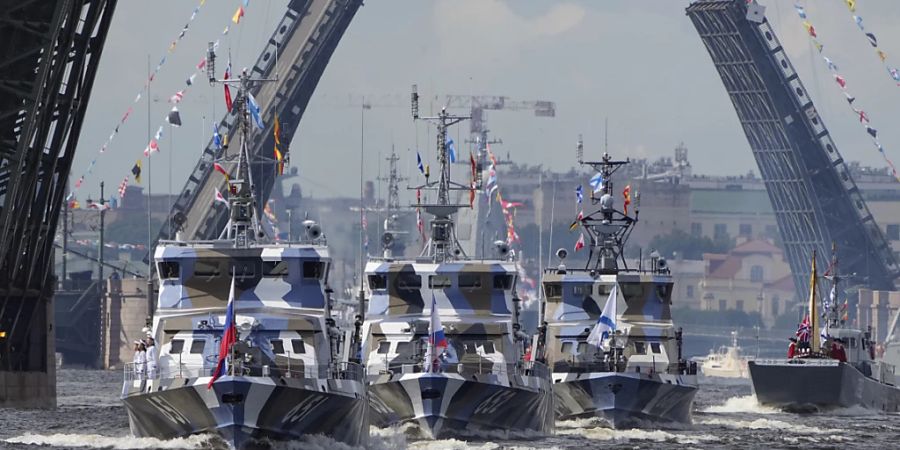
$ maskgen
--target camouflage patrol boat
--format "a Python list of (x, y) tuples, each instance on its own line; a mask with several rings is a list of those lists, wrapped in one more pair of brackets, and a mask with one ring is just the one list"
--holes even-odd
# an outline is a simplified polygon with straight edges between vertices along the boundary
[(630, 189), (626, 188), (624, 209), (616, 209), (614, 204), (612, 174), (628, 161), (613, 161), (605, 152), (601, 162), (581, 162), (581, 149), (579, 145), (579, 163), (591, 165), (598, 173), (592, 179), (591, 204), (599, 204), (599, 210), (586, 216), (580, 215), (573, 227), (588, 238), (588, 260), (584, 268), (574, 269), (565, 267), (566, 250), (557, 251), (561, 264), (556, 268), (545, 270), (542, 279), (545, 307), (537, 357), (546, 360), (551, 367), (557, 417), (564, 420), (599, 416), (616, 428), (664, 425), (668, 423), (690, 423), (693, 400), (698, 388), (695, 364), (682, 359), (681, 331), (673, 325), (671, 310), (673, 281), (664, 259), (654, 252), (647, 266), (629, 267), (623, 256), (623, 248), (638, 219), (638, 210), (629, 216)]
[(450, 204), (450, 193), (456, 187), (468, 193), (471, 187), (451, 183), (446, 127), (465, 119), (443, 112), (435, 119), (438, 129), (438, 157), (441, 164), (439, 180), (417, 188), (437, 193), (437, 203), (415, 205), (434, 217), (430, 224), (430, 237), (421, 255), (411, 260), (386, 258), (370, 259), (365, 269), (369, 300), (363, 330), (365, 338), (362, 353), (368, 371), (371, 424), (381, 427), (414, 423), (426, 437), (437, 438), (513, 432), (550, 433), (554, 430), (554, 411), (549, 372), (544, 364), (527, 360), (525, 351), (528, 338), (519, 324), (520, 303), (516, 295), (517, 268), (504, 242), (495, 243), (496, 259), (470, 260), (458, 245), (452, 215), (464, 205)]
[(246, 90), (249, 79), (244, 75), (240, 80), (241, 91), (234, 103), (241, 117), (242, 139), (235, 178), (228, 181), (230, 220), (221, 237), (210, 241), (161, 241), (153, 257), (159, 278), (159, 295), (150, 333), (159, 347), (158, 369), (126, 366), (122, 397), (134, 436), (167, 439), (203, 433), (218, 435), (233, 448), (249, 448), (277, 440), (295, 440), (311, 435), (324, 435), (354, 446), (367, 443), (369, 423), (363, 366), (348, 362), (351, 335), (337, 328), (331, 315), (332, 299), (327, 277), (332, 264), (320, 227), (310, 220), (304, 221), (305, 237), (298, 243), (269, 243), (257, 217), (258, 205), (253, 195), (247, 141), (249, 131)]

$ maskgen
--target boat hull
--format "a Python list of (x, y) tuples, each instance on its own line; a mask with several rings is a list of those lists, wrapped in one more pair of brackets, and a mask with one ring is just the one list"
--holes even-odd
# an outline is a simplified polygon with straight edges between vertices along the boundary
[(319, 380), (263, 377), (223, 377), (216, 381), (211, 389), (206, 388), (207, 378), (161, 380), (157, 385), (122, 397), (128, 414), (131, 431), (135, 436), (168, 439), (204, 433), (217, 434), (234, 449), (253, 448), (261, 442), (295, 440), (312, 435), (323, 435), (354, 446), (366, 444), (368, 437), (368, 409), (363, 382), (346, 380)]
[(698, 386), (694, 375), (647, 374), (612, 372), (597, 372), (593, 373), (565, 374), (555, 373), (553, 389), (556, 396), (557, 418), (561, 420), (596, 417), (606, 420), (613, 428), (630, 428), (671, 424), (691, 424), (691, 411)]
[(477, 381), (454, 374), (434, 374), (422, 373), (402, 375), (399, 380), (372, 383), (369, 387), (371, 421), (374, 426), (383, 427), (411, 423), (417, 425), (425, 436), (436, 439), (454, 436), (477, 436), (486, 433), (533, 432), (537, 434), (548, 434), (554, 431), (554, 401), (548, 380), (537, 380), (536, 386), (510, 386), (499, 383)]
[(834, 362), (834, 364), (817, 364), (805, 363), (801, 360), (776, 360), (769, 362), (749, 362), (749, 367), (753, 391), (760, 404), (789, 410), (806, 411), (841, 407), (860, 406), (877, 410), (894, 412), (900, 410), (900, 388), (876, 380), (866, 376), (851, 364)]

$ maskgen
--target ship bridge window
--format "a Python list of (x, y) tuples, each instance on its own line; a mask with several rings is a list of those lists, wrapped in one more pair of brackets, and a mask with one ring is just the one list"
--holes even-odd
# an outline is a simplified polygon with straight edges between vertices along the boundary
[(580, 285), (576, 285), (572, 286), (573, 293), (576, 297), (580, 297), (589, 296), (591, 293), (591, 285), (587, 284)]
[(672, 283), (666, 284), (656, 284), (656, 293), (659, 299), (662, 303), (666, 303), (671, 304)]
[(377, 350), (378, 355), (379, 354), (385, 354), (389, 353), (389, 351), (391, 344), (389, 341), (380, 341)]
[(561, 346), (561, 353), (565, 354), (572, 353), (573, 345), (574, 344), (570, 341), (564, 341)]
[(646, 347), (644, 342), (634, 342), (634, 350), (635, 354), (642, 355), (646, 354)]
[(178, 354), (182, 352), (183, 351), (184, 341), (180, 339), (176, 339), (171, 341), (169, 353), (172, 354)]
[(481, 276), (478, 274), (459, 274), (458, 279), (458, 284), (460, 288), (465, 289), (474, 289), (481, 288), (482, 284), (481, 280)]
[(375, 274), (371, 275), (368, 275), (368, 282), (370, 290), (378, 290), (387, 288), (387, 276), (380, 274)]
[(597, 294), (602, 297), (608, 296), (610, 294), (613, 285), (609, 285), (601, 284), (602, 285), (597, 285)]
[(544, 285), (545, 294), (547, 298), (558, 298), (562, 296), (562, 287), (560, 283), (548, 283)]
[(495, 275), (493, 281), (494, 289), (508, 290), (512, 288), (514, 279), (514, 275), (504, 274)]
[(411, 354), (412, 344), (414, 343), (410, 342), (406, 341), (407, 342), (398, 342), (397, 345), (396, 350), (396, 354), (400, 355), (404, 355)]
[(190, 354), (202, 354), (206, 344), (206, 340), (200, 339), (194, 339), (191, 344), (190, 350)]
[(849, 347), (852, 348), (856, 348), (856, 344), (857, 340), (855, 337), (850, 337), (849, 340)]
[(273, 351), (274, 354), (285, 354), (283, 341), (279, 339), (274, 339), (270, 341)]
[(232, 275), (238, 280), (245, 279), (251, 279), (255, 277), (257, 269), (256, 266), (257, 265), (256, 261), (233, 261), (229, 276)]
[(285, 261), (263, 261), (263, 276), (268, 277), (283, 277), (288, 275), (288, 263)]
[(303, 278), (308, 279), (320, 279), (324, 276), (325, 270), (325, 263), (317, 261), (303, 261)]
[(158, 263), (158, 272), (161, 279), (178, 279), (180, 270), (180, 265), (178, 262), (170, 261), (165, 261)]
[(199, 277), (216, 277), (220, 276), (221, 272), (220, 265), (218, 261), (212, 261), (196, 260), (194, 263), (194, 276)]
[(421, 289), (422, 283), (422, 277), (414, 273), (402, 272), (397, 274), (394, 283), (395, 288), (398, 290), (417, 290)]
[(452, 283), (451, 278), (446, 275), (429, 275), (429, 287), (433, 289), (440, 289), (447, 288), (451, 287)]
[(589, 345), (585, 342), (579, 342), (577, 346), (577, 350), (578, 354), (583, 355), (587, 353), (587, 345)]
[(304, 354), (306, 353), (305, 346), (305, 342), (301, 339), (292, 339), (291, 341), (293, 353), (298, 354)]
[(655, 354), (660, 354), (661, 352), (661, 347), (660, 343), (656, 342), (651, 342), (653, 343), (650, 343), (651, 352)]

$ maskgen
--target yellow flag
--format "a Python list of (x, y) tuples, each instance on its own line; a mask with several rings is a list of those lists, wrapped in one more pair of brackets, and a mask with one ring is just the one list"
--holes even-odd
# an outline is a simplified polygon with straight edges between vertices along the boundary
[(856, 2), (856, 0), (845, 0), (845, 4), (846, 3), (848, 8), (851, 12), (855, 12)]
[(887, 56), (886, 53), (880, 50), (878, 50), (878, 55), (882, 62), (884, 62), (885, 61)]
[(239, 7), (233, 16), (232, 20), (235, 24), (239, 24), (240, 20), (244, 15), (244, 11), (243, 6), (239, 6)]

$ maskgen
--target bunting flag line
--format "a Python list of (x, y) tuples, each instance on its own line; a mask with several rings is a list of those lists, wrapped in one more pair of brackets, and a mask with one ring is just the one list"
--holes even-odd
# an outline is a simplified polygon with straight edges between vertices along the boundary
[(578, 185), (575, 190), (576, 203), (579, 205), (583, 203), (583, 189), (582, 185)]
[[(142, 86), (134, 98), (131, 105), (129, 105), (105, 141), (100, 147), (97, 154), (88, 165), (87, 169), (81, 175), (76, 183), (75, 187), (71, 193), (74, 194), (81, 186), (86, 176), (92, 175), (95, 166), (98, 158), (108, 150), (121, 128), (127, 121), (133, 111), (135, 106), (144, 98), (150, 87), (157, 77), (167, 61), (169, 55), (173, 54), (177, 46), (185, 37), (191, 25), (197, 17), (206, 0), (200, 0), (198, 4), (192, 10), (190, 17), (180, 31), (177, 37), (174, 38), (167, 47), (166, 54), (162, 56), (153, 70), (149, 73)], [(193, 84), (193, 75), (188, 80), (187, 86)]]
[(890, 76), (897, 86), (900, 86), (900, 72), (897, 68), (890, 65), (887, 60), (887, 54), (879, 48), (877, 36), (871, 31), (866, 31), (862, 17), (856, 14), (856, 4), (845, 0), (852, 19), (855, 24), (861, 33), (863, 33), (869, 43), (873, 48), (880, 61), (888, 74)]
[(252, 118), (259, 129), (265, 129), (265, 126), (262, 120), (261, 115), (261, 111), (260, 107), (251, 93), (247, 92), (247, 105), (250, 112)]
[(569, 228), (570, 231), (573, 231), (578, 228), (578, 227), (584, 219), (583, 210), (579, 210), (579, 211), (576, 218), (572, 223)]
[(631, 186), (627, 185), (624, 189), (622, 193), (624, 199), (623, 203), (624, 215), (628, 216), (628, 208), (631, 203), (631, 196), (630, 194), (631, 190)]
[(218, 151), (219, 150), (223, 147), (221, 136), (219, 133), (218, 128), (218, 124), (214, 123), (213, 126), (213, 139), (214, 145)]
[(218, 188), (215, 188), (215, 194), (214, 203), (219, 202), (219, 203), (223, 203), (228, 206), (228, 201), (219, 190)]
[(451, 163), (455, 163), (456, 161), (456, 154), (454, 141), (452, 138), (448, 137), (446, 142), (446, 146), (447, 152), (449, 156), (449, 162)]
[(416, 154), (417, 162), (417, 167), (421, 174), (424, 175), (425, 171), (421, 156), (419, 152), (417, 150)]
[[(870, 117), (862, 108), (854, 106), (855, 97), (848, 92), (848, 84), (846, 79), (838, 73), (838, 66), (833, 60), (822, 53), (824, 47), (816, 38), (815, 32), (810, 32), (810, 38), (821, 56), (827, 68), (840, 88), (847, 101), (850, 108), (858, 118), (860, 123), (872, 140), (873, 144), (889, 167), (892, 175), (899, 182), (900, 176), (893, 161), (886, 155), (885, 151), (878, 138), (878, 131), (870, 125)], [(801, 5), (795, 3), (795, 8), (807, 32), (814, 29), (809, 19), (809, 15)], [(865, 33), (871, 45), (877, 47), (877, 40), (873, 33)], [(845, 0), (851, 13), (855, 12), (855, 2), (851, 0)], [(863, 20), (854, 17), (854, 21), (861, 29)], [(894, 73), (898, 72), (894, 69), (890, 69)], [(896, 80), (900, 82), (900, 74)], [(884, 53), (878, 50), (880, 56)]]
[(168, 114), (166, 118), (166, 122), (175, 127), (180, 127), (182, 124), (180, 114), (176, 106), (173, 106), (172, 110)]
[(124, 198), (124, 195), (127, 189), (129, 177), (127, 175), (120, 184), (118, 188), (119, 199), (120, 198)]
[[(223, 83), (225, 100), (227, 111), (231, 112), (233, 104), (230, 90), (228, 83)], [(231, 60), (229, 55), (229, 57), (223, 77), (223, 80), (229, 80), (231, 75)]]
[(579, 236), (578, 240), (576, 242), (574, 247), (574, 251), (577, 252), (585, 247), (584, 233), (580, 233)]
[(243, 6), (239, 6), (239, 7), (235, 13), (232, 18), (232, 22), (236, 23), (234, 24), (239, 24), (242, 17), (244, 17), (244, 8)]

